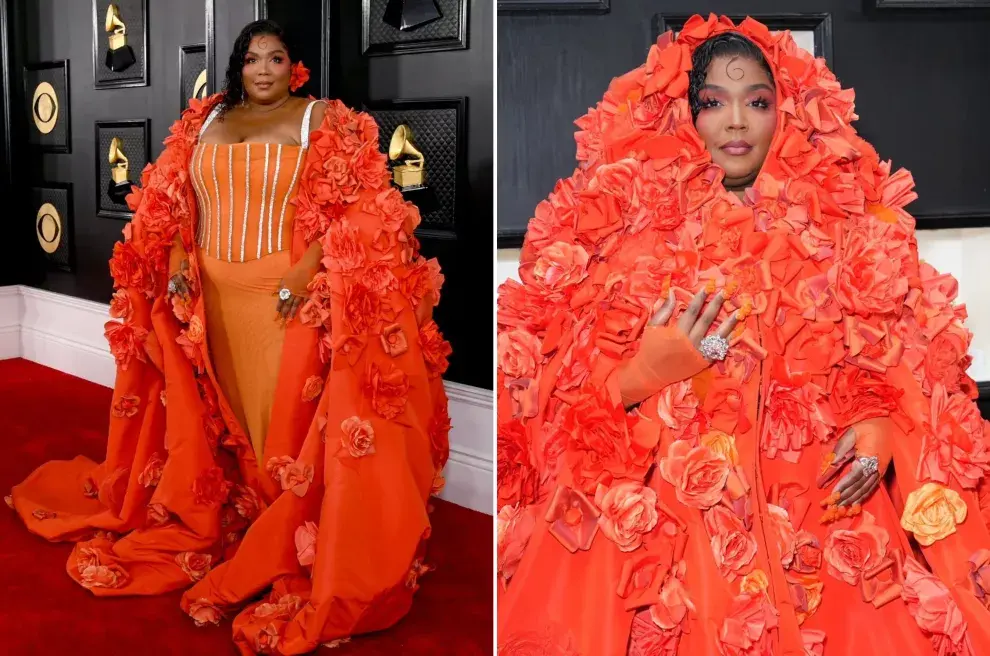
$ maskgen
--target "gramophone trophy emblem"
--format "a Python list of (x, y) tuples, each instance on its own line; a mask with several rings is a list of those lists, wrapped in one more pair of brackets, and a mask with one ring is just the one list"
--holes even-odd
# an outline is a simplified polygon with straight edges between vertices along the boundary
[(400, 124), (395, 130), (391, 138), (388, 155), (393, 164), (392, 168), (393, 182), (401, 191), (405, 199), (416, 204), (422, 214), (433, 211), (437, 208), (437, 197), (431, 188), (426, 185), (426, 178), (425, 157), (415, 144), (411, 128), (405, 124)]
[(111, 200), (118, 204), (126, 204), (126, 197), (131, 191), (132, 182), (128, 180), (129, 161), (122, 149), (123, 143), (119, 137), (114, 137), (111, 142), (108, 157), (110, 168), (111, 178), (108, 183), (107, 193)]
[(389, 0), (383, 16), (384, 22), (401, 31), (409, 31), (441, 18), (442, 14), (434, 0)]
[(110, 4), (107, 10), (105, 25), (105, 30), (109, 35), (109, 48), (106, 55), (105, 64), (111, 71), (122, 72), (134, 64), (136, 59), (133, 49), (127, 44), (126, 27), (120, 16), (119, 10), (115, 4)]

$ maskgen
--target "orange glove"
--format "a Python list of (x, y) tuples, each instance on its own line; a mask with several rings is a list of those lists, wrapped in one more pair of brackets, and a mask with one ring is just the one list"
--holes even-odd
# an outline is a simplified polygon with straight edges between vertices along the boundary
[[(671, 384), (691, 378), (708, 367), (710, 363), (701, 354), (686, 334), (676, 326), (646, 326), (639, 351), (630, 359), (620, 365), (615, 374), (624, 407), (628, 408), (638, 404)], [(663, 364), (662, 368), (655, 367), (658, 362)]]

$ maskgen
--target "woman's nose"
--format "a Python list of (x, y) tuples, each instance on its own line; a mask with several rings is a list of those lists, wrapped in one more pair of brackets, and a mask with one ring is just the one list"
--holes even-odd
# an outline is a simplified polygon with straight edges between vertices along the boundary
[(744, 130), (748, 127), (746, 122), (744, 109), (742, 105), (738, 103), (732, 103), (731, 108), (731, 114), (729, 128), (733, 130)]

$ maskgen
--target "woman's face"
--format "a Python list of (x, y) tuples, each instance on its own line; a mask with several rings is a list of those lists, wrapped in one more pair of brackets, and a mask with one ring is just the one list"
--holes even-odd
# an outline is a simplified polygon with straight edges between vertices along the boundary
[(251, 100), (258, 103), (264, 103), (280, 99), (288, 95), (291, 72), (291, 63), (284, 44), (276, 37), (269, 35), (260, 35), (253, 38), (249, 45), (242, 70), (243, 87)]
[(759, 62), (739, 56), (713, 58), (709, 67), (704, 86), (699, 93), (701, 108), (696, 121), (696, 127), (713, 159), (725, 171), (724, 186), (730, 189), (749, 186), (756, 178), (767, 155), (776, 125), (777, 118), (773, 82)]

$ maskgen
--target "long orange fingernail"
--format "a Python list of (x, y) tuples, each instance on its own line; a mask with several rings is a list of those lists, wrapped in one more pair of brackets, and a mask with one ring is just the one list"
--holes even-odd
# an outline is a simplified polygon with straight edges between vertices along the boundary
[(714, 293), (716, 288), (716, 282), (711, 278), (706, 285), (705, 290), (706, 295), (710, 295)]
[(725, 293), (727, 298), (732, 298), (737, 292), (740, 286), (737, 280), (731, 279), (726, 286)]

